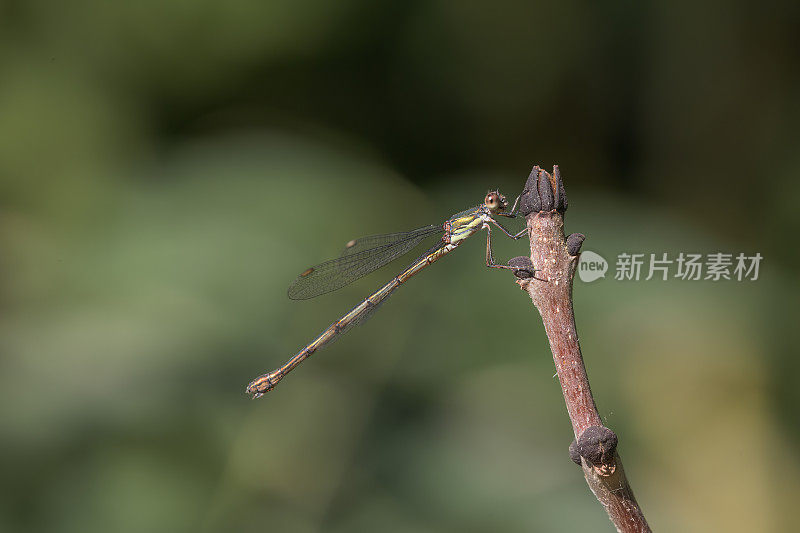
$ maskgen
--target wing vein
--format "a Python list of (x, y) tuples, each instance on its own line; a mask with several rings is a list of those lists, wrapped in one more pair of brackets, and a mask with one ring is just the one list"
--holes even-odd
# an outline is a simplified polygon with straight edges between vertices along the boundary
[(289, 286), (288, 295), (291, 299), (309, 299), (342, 288), (407, 253), (427, 238), (443, 231), (442, 226), (430, 225), (407, 232), (368, 236), (349, 242), (340, 257), (322, 263), (306, 270)]

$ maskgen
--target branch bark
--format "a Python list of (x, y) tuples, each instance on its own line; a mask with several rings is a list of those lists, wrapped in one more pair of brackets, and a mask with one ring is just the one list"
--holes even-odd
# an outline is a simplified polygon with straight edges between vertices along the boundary
[(580, 249), (584, 236), (580, 234), (573, 234), (566, 238), (563, 229), (567, 200), (558, 166), (551, 174), (535, 166), (531, 172), (520, 200), (520, 213), (526, 216), (532, 256), (514, 258), (508, 263), (515, 268), (516, 281), (530, 296), (541, 316), (551, 349), (575, 438), (570, 446), (570, 457), (583, 468), (585, 478), (590, 488), (603, 506), (619, 532), (647, 532), (651, 530), (636, 500), (625, 474), (617, 449), (617, 435), (603, 425), (593, 398), (580, 347), (573, 313), (572, 286)]

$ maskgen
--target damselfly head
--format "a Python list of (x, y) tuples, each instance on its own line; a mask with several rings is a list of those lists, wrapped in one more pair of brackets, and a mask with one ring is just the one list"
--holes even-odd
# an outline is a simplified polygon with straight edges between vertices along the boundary
[(504, 195), (503, 195), (496, 190), (494, 191), (490, 191), (486, 196), (484, 202), (485, 206), (492, 212), (501, 212), (508, 207), (508, 203)]

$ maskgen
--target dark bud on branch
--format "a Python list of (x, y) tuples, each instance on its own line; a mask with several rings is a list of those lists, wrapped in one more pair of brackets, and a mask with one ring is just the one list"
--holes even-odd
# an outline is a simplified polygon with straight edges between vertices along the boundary
[(554, 166), (552, 175), (538, 167), (534, 166), (527, 181), (520, 199), (519, 211), (524, 217), (534, 212), (544, 212), (557, 211), (563, 214), (567, 210), (568, 203), (558, 166)]
[(567, 248), (568, 253), (572, 256), (576, 256), (580, 251), (581, 246), (585, 239), (585, 235), (580, 233), (573, 233), (568, 236), (566, 240)]
[(616, 467), (615, 462), (615, 457), (618, 439), (615, 433), (607, 427), (601, 426), (590, 426), (581, 434), (579, 438), (570, 445), (570, 456), (574, 462), (580, 464), (580, 457), (584, 458), (600, 475), (607, 476), (612, 475)]
[(527, 279), (534, 276), (535, 268), (529, 257), (523, 256), (519, 256), (513, 258), (508, 261), (508, 265), (514, 269), (513, 274), (520, 279)]
[(521, 215), (526, 216), (533, 212), (541, 211), (541, 200), (538, 191), (538, 180), (540, 169), (538, 166), (534, 166), (530, 173), (523, 190), (520, 200), (519, 211)]

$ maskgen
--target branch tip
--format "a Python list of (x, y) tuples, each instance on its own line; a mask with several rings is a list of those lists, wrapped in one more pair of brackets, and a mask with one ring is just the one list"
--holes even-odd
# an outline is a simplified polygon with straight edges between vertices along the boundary
[(536, 164), (531, 171), (522, 193), (519, 208), (519, 214), (526, 216), (534, 212), (547, 212), (556, 211), (563, 213), (567, 210), (568, 203), (559, 168), (556, 164), (551, 174), (543, 170)]

